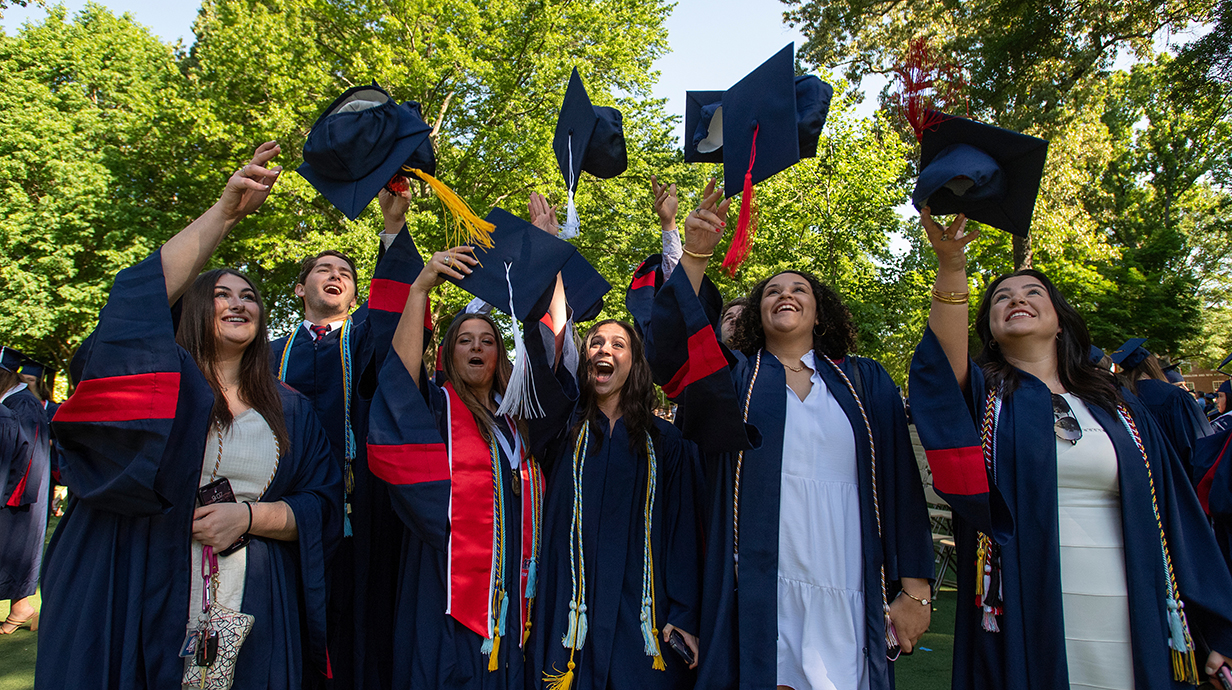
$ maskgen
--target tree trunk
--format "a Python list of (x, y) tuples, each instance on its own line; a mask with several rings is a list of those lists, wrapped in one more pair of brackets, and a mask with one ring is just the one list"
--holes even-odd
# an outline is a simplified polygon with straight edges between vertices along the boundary
[(1013, 238), (1013, 255), (1015, 270), (1028, 269), (1032, 268), (1032, 248), (1030, 236), (1022, 237), (1015, 235)]

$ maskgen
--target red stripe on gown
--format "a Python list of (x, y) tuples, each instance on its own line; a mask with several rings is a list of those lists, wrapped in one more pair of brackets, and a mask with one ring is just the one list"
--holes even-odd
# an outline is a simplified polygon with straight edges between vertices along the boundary
[(689, 385), (727, 366), (727, 361), (723, 354), (712, 329), (706, 326), (688, 338), (688, 359), (669, 382), (662, 387), (667, 397), (674, 398)]
[(176, 413), (180, 383), (180, 372), (155, 372), (151, 373), (89, 379), (81, 382), (73, 393), (56, 412), (55, 421), (60, 423), (69, 422), (84, 423), (134, 421), (148, 419), (173, 419)]
[(959, 496), (975, 495), (989, 492), (988, 480), (982, 448), (978, 446), (926, 451), (926, 456), (933, 474), (934, 488), (939, 492)]

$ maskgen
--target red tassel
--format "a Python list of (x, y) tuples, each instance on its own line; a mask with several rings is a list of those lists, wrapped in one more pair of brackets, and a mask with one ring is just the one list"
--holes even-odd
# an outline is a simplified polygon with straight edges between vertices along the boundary
[(754, 201), (754, 189), (752, 179), (752, 171), (756, 156), (756, 140), (759, 129), (758, 124), (754, 131), (748, 169), (745, 176), (740, 209), (736, 231), (721, 266), (732, 278), (750, 254), (752, 234), (756, 231), (757, 225), (755, 216), (756, 212)]
[[(905, 63), (895, 70), (901, 82), (900, 100), (903, 111), (918, 141), (924, 133), (950, 117), (938, 111), (946, 104), (939, 105), (933, 102), (934, 97), (943, 100), (954, 100), (962, 85), (962, 74), (954, 65), (942, 65), (929, 49), (925, 38), (917, 37), (911, 41)], [(931, 91), (932, 99), (925, 93)]]

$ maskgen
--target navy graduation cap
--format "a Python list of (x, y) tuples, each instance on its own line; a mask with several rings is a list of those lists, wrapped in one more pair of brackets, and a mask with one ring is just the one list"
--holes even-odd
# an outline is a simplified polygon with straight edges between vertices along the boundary
[(1232, 354), (1227, 355), (1222, 361), (1216, 368), (1217, 371), (1222, 371), (1224, 366), (1225, 366), (1230, 362), (1232, 362)]
[(1046, 140), (996, 127), (965, 118), (927, 111), (923, 119), (928, 123), (917, 128), (921, 146), (920, 174), (911, 198), (917, 210), (928, 205), (935, 216), (962, 213), (971, 219), (1025, 237), (1028, 232), (1045, 165), (1048, 144)]
[(1110, 355), (1111, 360), (1123, 369), (1131, 369), (1135, 367), (1152, 354), (1152, 353), (1141, 346), (1146, 342), (1147, 338), (1133, 338), (1128, 340)]
[(454, 224), (447, 236), (451, 246), (476, 241), (486, 246), (492, 228), (478, 217), (460, 197), (437, 179), (435, 154), (430, 137), (431, 127), (423, 120), (419, 104), (414, 102), (397, 103), (383, 88), (375, 84), (351, 87), (330, 104), (314, 124), (304, 145), (304, 162), (295, 170), (350, 219), (355, 220), (385, 186), (395, 193), (407, 189), (409, 179), (416, 178), (425, 182), (440, 199)]
[(0, 367), (15, 373), (20, 372), (22, 365), (29, 359), (23, 353), (13, 348), (5, 346), (0, 346)]
[(558, 118), (553, 141), (553, 147), (560, 171), (566, 183), (568, 193), (567, 218), (560, 234), (563, 240), (577, 235), (580, 224), (576, 211), (574, 196), (582, 171), (587, 172), (601, 179), (615, 177), (628, 169), (627, 153), (621, 112), (615, 108), (593, 106), (575, 66), (572, 72)]
[(1101, 360), (1107, 355), (1101, 348), (1091, 344), (1089, 352), (1089, 361), (1094, 364), (1098, 365)]
[(596, 301), (600, 301), (610, 286), (578, 252), (573, 245), (500, 208), (494, 208), (485, 218), (496, 226), (491, 236), (493, 248), (479, 249), (474, 254), (481, 264), (472, 268), (473, 272), (461, 279), (446, 278), (476, 297), (513, 316), (519, 322), (536, 321), (546, 313), (558, 273), (564, 273), (563, 279), (574, 284), (574, 290), (566, 292), (570, 303), (578, 310), (593, 308)]
[(686, 162), (722, 161), (724, 166), (724, 188), (728, 197), (743, 193), (735, 235), (722, 265), (732, 276), (749, 254), (751, 236), (757, 228), (753, 216), (753, 186), (797, 163), (803, 157), (816, 156), (818, 138), (825, 121), (833, 91), (832, 87), (813, 75), (796, 77), (794, 67), (794, 44), (789, 44), (725, 92), (689, 92), (686, 96)]

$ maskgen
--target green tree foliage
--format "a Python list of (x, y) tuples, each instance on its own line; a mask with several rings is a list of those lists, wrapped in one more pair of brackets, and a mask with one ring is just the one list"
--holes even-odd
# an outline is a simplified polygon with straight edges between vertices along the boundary
[(172, 50), (127, 17), (116, 17), (100, 6), (90, 5), (70, 21), (62, 8), (53, 9), (46, 21), (12, 36), (0, 35), (0, 176), (0, 326), (9, 344), (62, 368), (95, 321), (116, 271), (143, 258), (175, 229), (190, 220), (181, 210), (185, 200), (200, 208), (197, 182), (183, 164), (196, 156), (191, 139), (184, 134), (191, 129), (190, 108)]

